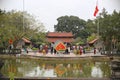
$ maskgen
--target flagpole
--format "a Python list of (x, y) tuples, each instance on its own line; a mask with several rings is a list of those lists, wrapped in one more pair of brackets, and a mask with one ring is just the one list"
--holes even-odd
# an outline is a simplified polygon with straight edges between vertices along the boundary
[(24, 0), (23, 1), (23, 33), (24, 31)]
[(98, 16), (97, 28), (97, 29), (98, 39), (99, 37), (99, 20), (100, 16)]
[[(97, 27), (98, 39), (99, 37), (99, 19), (100, 17), (98, 13), (98, 20)], [(99, 4), (98, 3), (98, 0), (97, 1), (96, 3), (98, 7)], [(98, 10), (99, 12), (99, 9)]]
[(97, 25), (96, 23), (97, 29), (97, 38), (99, 38), (99, 20), (100, 16), (98, 14), (97, 18), (96, 16), (99, 10), (98, 7), (98, 0), (96, 1), (96, 5), (94, 15), (97, 19)]
[[(100, 17), (98, 13), (98, 23), (97, 27), (98, 37), (99, 39), (99, 17)], [(97, 1), (96, 5), (97, 4), (98, 7), (98, 0)]]

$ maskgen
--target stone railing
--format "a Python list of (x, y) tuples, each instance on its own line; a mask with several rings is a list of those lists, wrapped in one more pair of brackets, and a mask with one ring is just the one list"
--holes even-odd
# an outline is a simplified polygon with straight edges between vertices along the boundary
[(120, 56), (120, 52), (118, 51), (102, 51), (101, 53), (102, 55), (113, 56)]
[(111, 65), (112, 75), (111, 76), (112, 80), (120, 80), (120, 61), (118, 60), (113, 60), (111, 61)]
[(0, 54), (20, 54), (21, 53), (21, 49), (10, 49), (0, 48)]

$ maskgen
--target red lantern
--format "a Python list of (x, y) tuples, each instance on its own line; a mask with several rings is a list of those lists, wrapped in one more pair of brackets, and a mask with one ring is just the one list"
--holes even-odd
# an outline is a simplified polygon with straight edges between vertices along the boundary
[(13, 40), (11, 38), (9, 41), (9, 44), (12, 44), (13, 42)]

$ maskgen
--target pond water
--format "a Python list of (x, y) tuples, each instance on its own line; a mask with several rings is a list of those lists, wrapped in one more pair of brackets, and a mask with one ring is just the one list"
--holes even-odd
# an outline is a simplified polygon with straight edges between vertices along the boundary
[(48, 61), (50, 60), (46, 61), (42, 60), (24, 59), (4, 59), (3, 62), (4, 60), (4, 65), (1, 70), (0, 70), (3, 75), (8, 77), (12, 73), (13, 73), (15, 77), (57, 77), (62, 78), (60, 77), (65, 78), (95, 78), (93, 77), (98, 78), (103, 78), (110, 77), (111, 73), (110, 66), (109, 67), (109, 62), (105, 62), (103, 61), (99, 62), (95, 61), (79, 61), (81, 62), (72, 60), (70, 61), (66, 61), (68, 60), (62, 61)]

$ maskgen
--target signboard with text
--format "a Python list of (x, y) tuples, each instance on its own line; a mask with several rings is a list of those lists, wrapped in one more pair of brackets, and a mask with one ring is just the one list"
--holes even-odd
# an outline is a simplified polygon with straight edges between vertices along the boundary
[(57, 52), (65, 52), (66, 48), (65, 44), (61, 41), (57, 40), (59, 41), (56, 41), (54, 47)]

